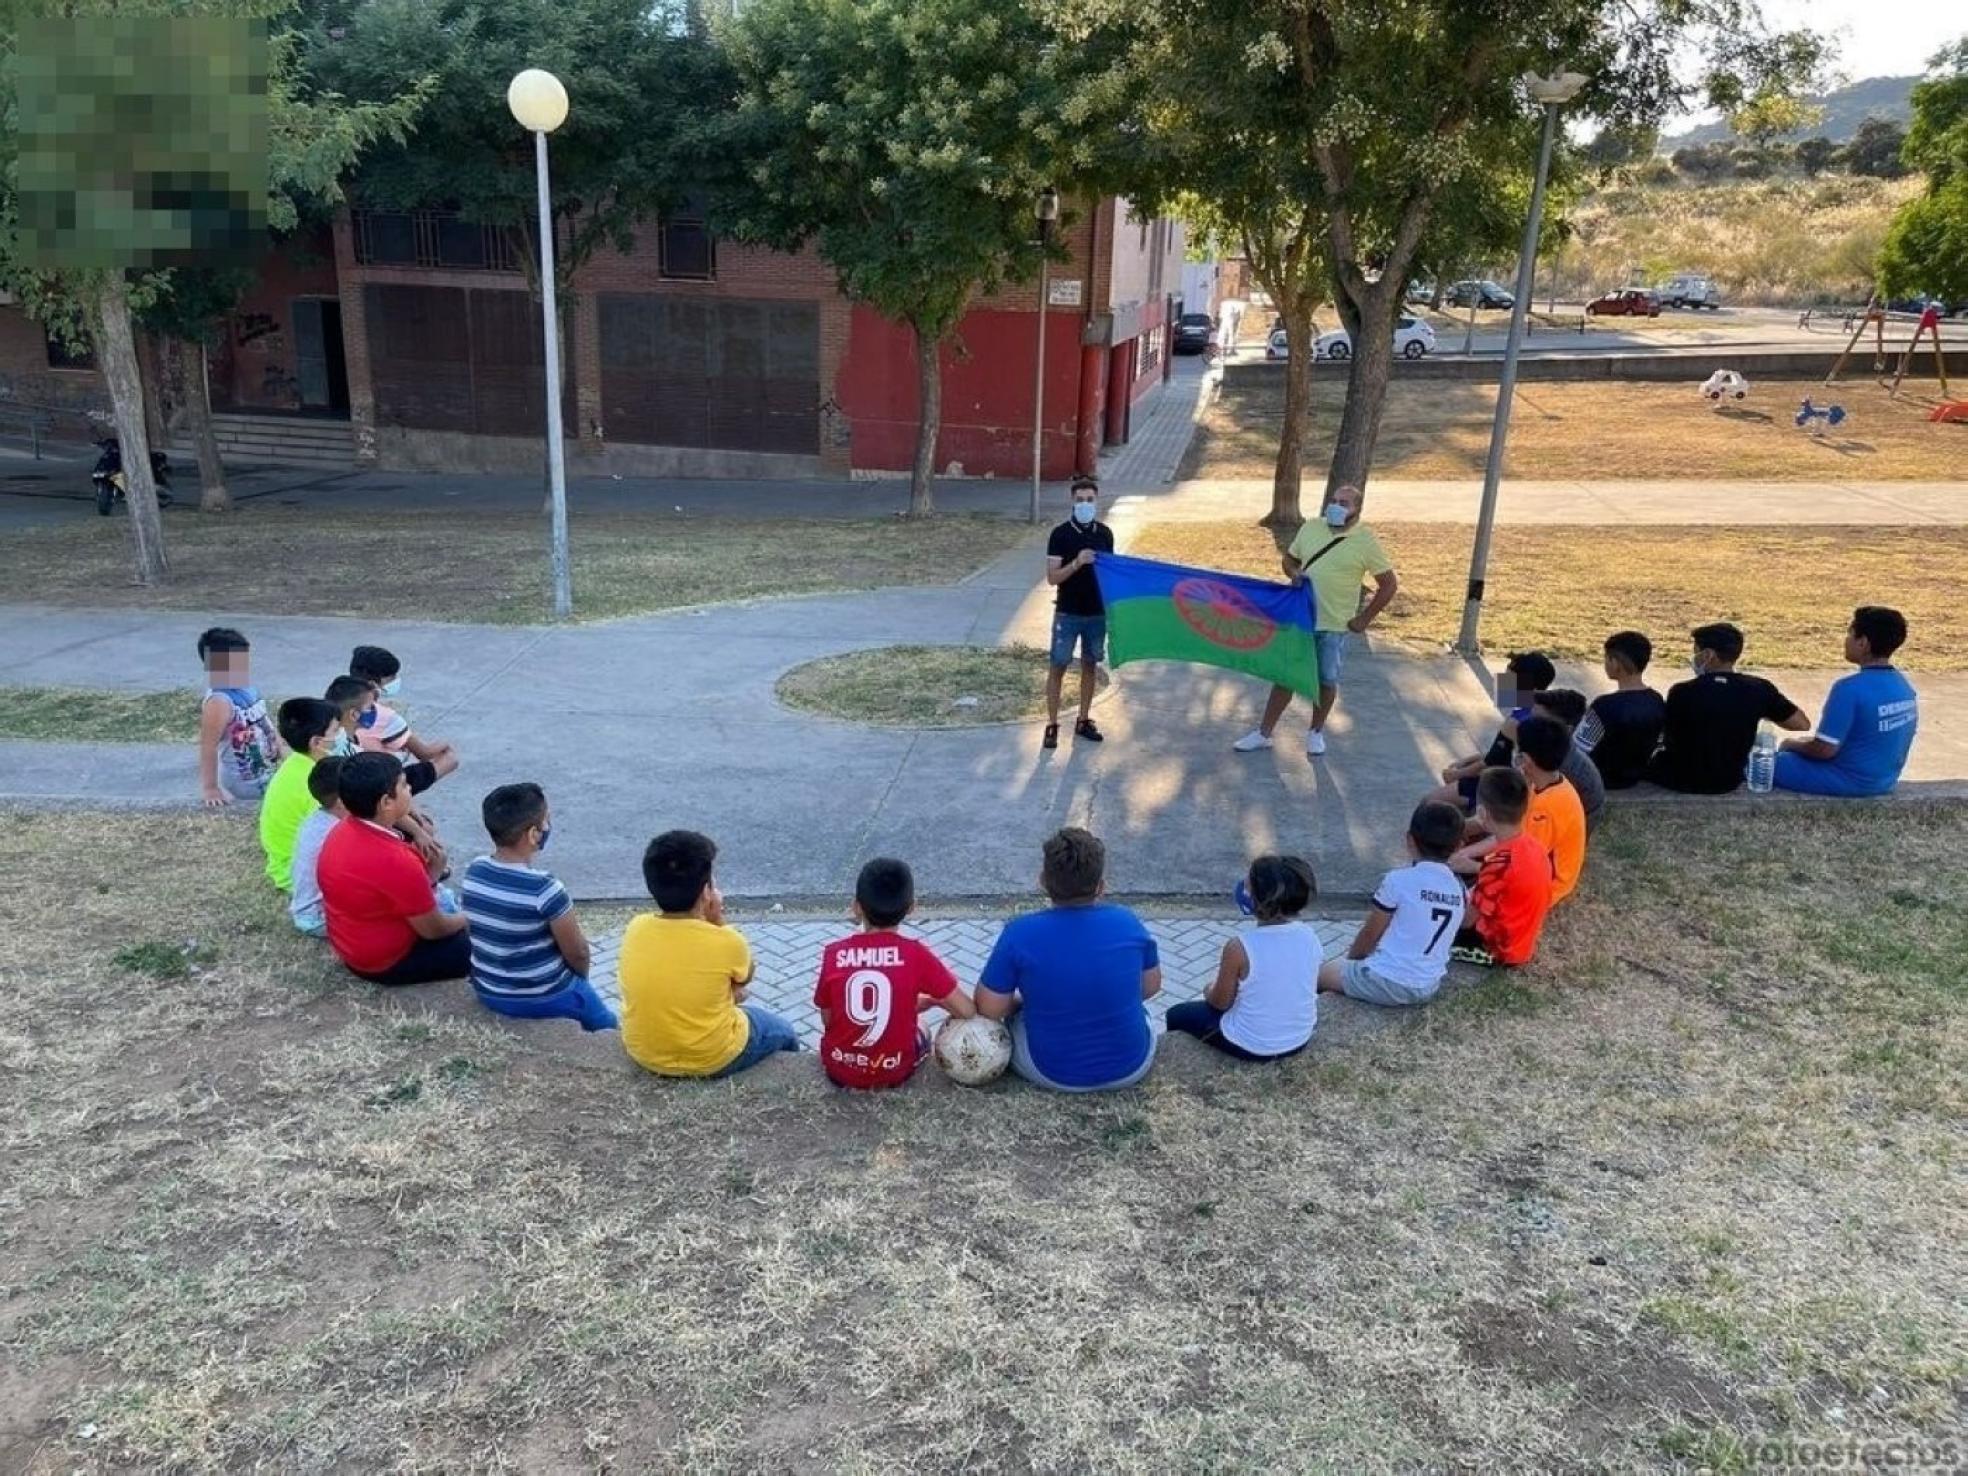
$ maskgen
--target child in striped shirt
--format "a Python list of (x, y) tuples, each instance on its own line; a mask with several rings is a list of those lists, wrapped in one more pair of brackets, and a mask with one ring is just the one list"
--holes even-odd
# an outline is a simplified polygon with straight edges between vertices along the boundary
[(543, 790), (535, 783), (516, 783), (494, 788), (482, 803), (482, 817), (495, 849), (468, 865), (461, 887), (463, 909), (469, 924), (473, 993), (487, 1009), (513, 1018), (569, 1018), (590, 1031), (618, 1028), (617, 1016), (588, 980), (592, 953), (563, 884), (533, 864), (551, 834), (551, 817)]

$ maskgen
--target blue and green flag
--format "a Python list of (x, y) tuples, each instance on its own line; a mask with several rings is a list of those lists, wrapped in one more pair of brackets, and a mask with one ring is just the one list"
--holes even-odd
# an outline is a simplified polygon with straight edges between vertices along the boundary
[(1249, 673), (1316, 700), (1318, 677), (1311, 590), (1307, 583), (1284, 585), (1226, 573), (1104, 553), (1095, 560), (1094, 569), (1106, 609), (1109, 657), (1115, 668), (1134, 660), (1152, 659), (1186, 661)]

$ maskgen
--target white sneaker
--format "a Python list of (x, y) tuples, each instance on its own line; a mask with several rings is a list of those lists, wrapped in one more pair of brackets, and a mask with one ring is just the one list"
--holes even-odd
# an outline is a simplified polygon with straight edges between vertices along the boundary
[(1254, 729), (1233, 743), (1234, 752), (1247, 753), (1273, 748), (1272, 740), (1261, 731)]
[(1308, 756), (1323, 756), (1327, 750), (1326, 740), (1322, 731), (1317, 729), (1308, 729), (1306, 737), (1305, 748)]

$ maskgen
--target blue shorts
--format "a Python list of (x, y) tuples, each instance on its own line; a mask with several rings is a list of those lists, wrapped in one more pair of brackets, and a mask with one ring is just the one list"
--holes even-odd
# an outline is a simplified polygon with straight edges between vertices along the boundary
[(1318, 668), (1318, 681), (1320, 686), (1335, 688), (1339, 685), (1350, 632), (1345, 630), (1334, 631), (1316, 630), (1314, 636)]
[(480, 1003), (489, 1010), (511, 1018), (532, 1019), (565, 1018), (575, 1020), (588, 1032), (618, 1028), (617, 1016), (585, 977), (572, 976), (564, 986), (543, 995), (507, 995), (474, 988), (474, 992)]
[(1103, 661), (1106, 633), (1105, 615), (1078, 615), (1056, 611), (1052, 628), (1050, 663), (1054, 668), (1070, 665), (1077, 643), (1083, 660), (1092, 663)]
[(1776, 754), (1774, 786), (1778, 789), (1807, 794), (1836, 797), (1875, 797), (1889, 792), (1894, 784), (1888, 783), (1883, 789), (1874, 779), (1862, 779), (1839, 767), (1835, 761), (1811, 760), (1789, 751)]

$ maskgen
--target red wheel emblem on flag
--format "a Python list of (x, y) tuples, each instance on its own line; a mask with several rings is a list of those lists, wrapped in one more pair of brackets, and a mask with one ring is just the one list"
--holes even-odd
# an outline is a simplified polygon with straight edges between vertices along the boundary
[(1235, 651), (1251, 651), (1265, 646), (1276, 634), (1277, 625), (1234, 586), (1210, 579), (1190, 578), (1178, 581), (1172, 589), (1172, 599), (1184, 623), (1210, 643)]

